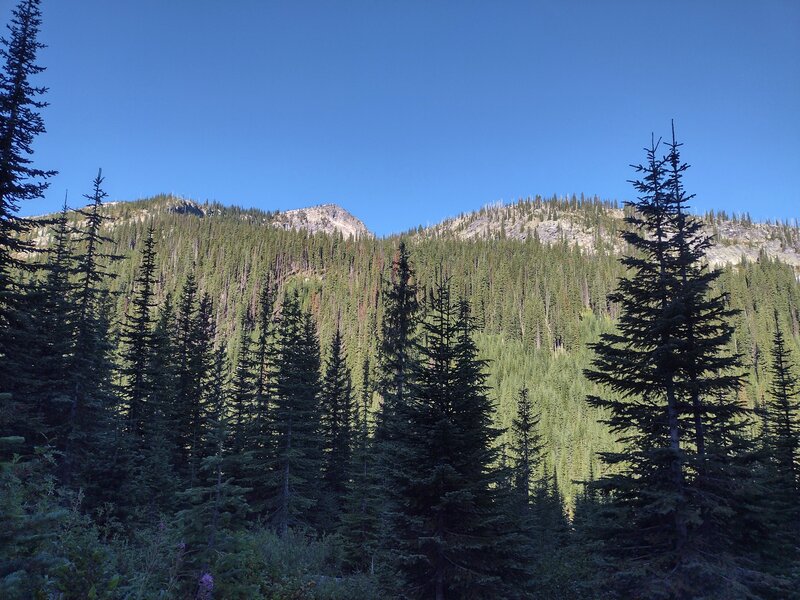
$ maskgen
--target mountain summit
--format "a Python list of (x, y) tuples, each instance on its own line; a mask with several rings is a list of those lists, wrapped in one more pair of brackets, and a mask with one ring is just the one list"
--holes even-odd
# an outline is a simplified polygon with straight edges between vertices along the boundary
[(322, 232), (328, 234), (341, 233), (344, 238), (372, 237), (374, 236), (367, 228), (362, 221), (343, 208), (335, 204), (323, 204), (306, 208), (295, 209), (276, 213), (273, 220), (273, 225), (282, 227), (285, 229), (306, 230), (312, 233)]

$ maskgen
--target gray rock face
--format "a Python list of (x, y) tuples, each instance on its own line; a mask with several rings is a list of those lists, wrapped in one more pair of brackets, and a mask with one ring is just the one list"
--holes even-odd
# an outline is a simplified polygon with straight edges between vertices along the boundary
[(295, 209), (278, 213), (274, 216), (272, 224), (287, 229), (306, 230), (312, 233), (320, 232), (330, 234), (341, 233), (344, 238), (374, 237), (361, 220), (336, 204), (324, 204), (307, 208)]
[[(476, 212), (464, 214), (428, 228), (421, 235), (425, 237), (453, 237), (466, 240), (502, 238), (524, 240), (535, 237), (545, 244), (565, 243), (571, 246), (577, 246), (587, 253), (595, 253), (601, 248), (620, 253), (626, 248), (618, 233), (627, 227), (622, 210), (598, 204), (591, 207), (589, 217), (586, 209), (570, 209), (547, 202), (524, 201), (511, 204), (498, 204), (487, 206)], [(704, 219), (704, 232), (716, 241), (707, 256), (710, 266), (741, 263), (743, 259), (756, 260), (761, 253), (791, 265), (800, 272), (800, 228), (797, 224), (755, 223), (748, 220), (725, 220), (717, 219)]]

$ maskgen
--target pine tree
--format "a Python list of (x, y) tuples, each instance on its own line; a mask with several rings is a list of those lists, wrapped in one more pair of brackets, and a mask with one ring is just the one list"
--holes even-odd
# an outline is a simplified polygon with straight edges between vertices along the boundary
[(215, 336), (214, 324), (212, 320), (212, 305), (210, 297), (205, 293), (198, 301), (198, 291), (194, 275), (190, 273), (187, 278), (182, 290), (178, 306), (176, 350), (178, 354), (176, 390), (176, 396), (171, 416), (171, 432), (174, 438), (176, 472), (181, 475), (190, 487), (194, 485), (202, 454), (201, 440), (203, 435), (203, 394), (210, 367), (212, 347)]
[[(112, 347), (110, 334), (112, 317), (107, 282), (115, 277), (109, 269), (109, 264), (122, 258), (118, 255), (104, 251), (104, 246), (113, 242), (102, 233), (103, 225), (111, 219), (103, 213), (103, 201), (107, 196), (102, 187), (104, 181), (101, 169), (93, 182), (92, 193), (83, 196), (91, 202), (88, 207), (77, 211), (84, 219), (83, 228), (78, 232), (77, 243), (80, 250), (76, 257), (76, 322), (75, 343), (69, 381), (71, 388), (69, 411), (59, 446), (64, 448), (62, 478), (69, 484), (77, 469), (100, 470), (110, 469), (109, 455), (113, 453), (115, 399), (112, 381), (113, 366), (111, 360)], [(83, 483), (88, 484), (92, 476), (85, 473)], [(97, 486), (100, 480), (93, 480), (92, 484)]]
[(153, 324), (152, 309), (154, 305), (155, 249), (154, 230), (151, 224), (144, 244), (139, 272), (134, 284), (134, 292), (131, 311), (123, 328), (122, 335), (123, 350), (122, 354), (123, 362), (121, 373), (124, 381), (122, 389), (127, 405), (127, 415), (130, 433), (141, 441), (146, 425), (154, 416), (148, 404), (150, 395), (153, 390), (153, 383), (150, 379), (149, 367), (152, 363), (153, 347)]
[(321, 387), (321, 405), (322, 411), (321, 428), (322, 444), (324, 453), (323, 470), (323, 497), (319, 511), (324, 515), (322, 522), (334, 529), (343, 513), (352, 453), (352, 441), (353, 399), (351, 374), (346, 362), (346, 357), (340, 329), (338, 327), (331, 341), (326, 368)]
[(512, 432), (513, 484), (516, 492), (529, 504), (534, 488), (535, 476), (540, 466), (543, 446), (541, 436), (538, 431), (540, 416), (533, 413), (528, 388), (523, 386), (519, 392), (516, 417), (512, 421), (511, 434)]
[(277, 387), (271, 421), (275, 451), (273, 469), (273, 491), (271, 499), (271, 513), (273, 525), (280, 535), (285, 536), (289, 527), (313, 523), (313, 511), (319, 500), (319, 481), (321, 476), (322, 456), (320, 429), (319, 385), (320, 355), (315, 325), (310, 314), (301, 312), (297, 292), (284, 297), (278, 329), (280, 352), (277, 363)]
[(449, 281), (441, 278), (432, 297), (424, 331), (420, 364), (413, 386), (413, 403), (405, 410), (409, 420), (407, 436), (402, 442), (406, 450), (396, 454), (404, 459), (392, 465), (393, 497), (392, 549), (400, 568), (403, 592), (410, 597), (479, 597), (491, 594), (508, 595), (512, 584), (504, 567), (508, 566), (509, 538), (504, 537), (505, 516), (497, 496), (498, 475), (492, 468), (498, 460), (496, 442), (500, 432), (491, 425), (492, 407), (485, 384), (485, 362), (477, 357), (477, 349), (472, 338), (474, 327), (466, 303), (455, 304), (450, 297)]
[(148, 361), (145, 367), (148, 381), (147, 410), (148, 420), (144, 423), (142, 455), (142, 467), (140, 477), (132, 482), (135, 488), (128, 494), (141, 493), (146, 494), (146, 505), (156, 511), (166, 511), (172, 508), (178, 484), (176, 474), (173, 468), (173, 459), (176, 453), (173, 436), (170, 429), (172, 422), (172, 409), (176, 396), (177, 375), (175, 367), (176, 355), (174, 344), (175, 331), (174, 312), (171, 295), (167, 294), (152, 331)]
[(774, 459), (786, 478), (786, 492), (800, 494), (800, 386), (790, 352), (787, 346), (776, 315), (776, 326), (773, 339), (771, 373), (772, 377), (769, 389), (769, 395), (771, 399), (766, 408), (769, 433), (774, 451)]
[(276, 289), (268, 276), (262, 284), (259, 300), (255, 350), (254, 354), (255, 380), (255, 393), (252, 419), (250, 451), (253, 468), (246, 482), (251, 489), (248, 499), (254, 515), (266, 517), (270, 512), (271, 474), (269, 468), (274, 456), (275, 448), (272, 437), (271, 422), (271, 407), (275, 394), (275, 372), (279, 347), (275, 332), (275, 323), (274, 310)]
[(418, 359), (417, 338), (419, 326), (419, 311), (418, 291), (409, 253), (405, 243), (401, 241), (391, 268), (391, 277), (383, 293), (384, 312), (378, 351), (378, 366), (375, 386), (381, 401), (375, 420), (374, 444), (377, 461), (376, 470), (381, 498), (379, 530), (383, 539), (379, 541), (377, 554), (380, 560), (379, 575), (392, 581), (396, 578), (391, 572), (393, 560), (389, 556), (385, 561), (383, 556), (393, 543), (388, 537), (396, 499), (395, 492), (399, 483), (394, 477), (405, 477), (401, 469), (396, 469), (398, 464), (414, 462), (412, 458), (406, 455), (408, 449), (403, 442), (408, 438), (410, 393)]
[(204, 415), (207, 425), (204, 429), (202, 445), (206, 450), (200, 464), (197, 484), (179, 494), (179, 498), (188, 507), (178, 512), (177, 516), (186, 540), (189, 563), (195, 570), (193, 581), (203, 572), (207, 572), (215, 553), (225, 548), (229, 542), (230, 532), (243, 526), (248, 510), (247, 504), (244, 497), (247, 489), (240, 486), (230, 475), (231, 467), (240, 462), (240, 458), (229, 447), (229, 421), (226, 415), (226, 370), (224, 350), (218, 347), (215, 352), (207, 386), (205, 404), (207, 411)]
[(252, 346), (252, 319), (246, 314), (242, 322), (238, 350), (238, 355), (231, 383), (229, 397), (230, 425), (230, 446), (232, 454), (237, 457), (237, 462), (231, 465), (229, 474), (241, 483), (251, 488), (256, 497), (263, 494), (263, 490), (256, 490), (257, 482), (263, 478), (264, 465), (255, 464), (252, 459), (252, 455), (256, 441), (254, 422), (257, 372), (254, 365)]
[(798, 559), (797, 537), (800, 532), (800, 386), (793, 361), (776, 316), (771, 357), (771, 381), (769, 387), (769, 398), (764, 409), (765, 430), (763, 440), (767, 465), (765, 487), (769, 504), (767, 508), (771, 527), (768, 554), (768, 568), (784, 569)]
[[(9, 37), (1, 39), (0, 58), (3, 64), (0, 70), (0, 365), (5, 365), (5, 358), (11, 354), (13, 349), (8, 338), (8, 328), (13, 326), (13, 311), (20, 294), (14, 287), (14, 270), (27, 268), (19, 255), (33, 250), (23, 234), (30, 230), (35, 222), (15, 216), (20, 203), (41, 197), (48, 186), (47, 178), (55, 175), (55, 171), (46, 171), (32, 166), (33, 143), (36, 137), (46, 131), (39, 111), (48, 105), (39, 98), (46, 92), (46, 88), (33, 86), (31, 79), (45, 69), (36, 64), (38, 52), (45, 46), (37, 40), (42, 21), (39, 0), (22, 0), (12, 12), (12, 18), (8, 27)], [(4, 382), (11, 381), (15, 373), (2, 369), (0, 379)]]
[[(602, 335), (600, 342), (592, 346), (596, 356), (587, 377), (616, 393), (611, 398), (589, 397), (589, 404), (609, 410), (607, 422), (626, 447), (623, 451), (603, 453), (602, 458), (612, 469), (596, 485), (611, 495), (607, 536), (607, 551), (616, 558), (611, 584), (619, 593), (671, 597), (702, 593), (744, 593), (744, 570), (737, 571), (735, 536), (729, 522), (732, 515), (748, 518), (744, 438), (740, 434), (744, 409), (735, 401), (713, 401), (738, 388), (737, 357), (724, 351), (732, 331), (724, 319), (731, 317), (722, 297), (711, 294), (710, 284), (717, 276), (698, 263), (710, 243), (686, 215), (681, 177), (686, 168), (677, 152), (679, 145), (673, 140), (666, 157), (660, 159), (655, 141), (647, 151), (647, 163), (636, 168), (643, 178), (633, 183), (640, 195), (627, 222), (633, 227), (622, 236), (636, 252), (621, 259), (632, 275), (619, 281), (618, 289), (609, 299), (622, 307), (616, 332)], [(721, 443), (725, 432), (725, 444), (709, 444), (711, 434)]]
[(390, 445), (394, 437), (401, 434), (394, 429), (401, 426), (396, 416), (397, 410), (408, 402), (409, 391), (415, 369), (416, 336), (419, 322), (419, 309), (418, 294), (409, 253), (404, 241), (399, 244), (397, 255), (392, 265), (391, 281), (384, 293), (384, 311), (379, 352), (380, 367), (377, 388), (382, 400), (376, 425), (376, 437), (379, 443)]
[(74, 271), (74, 259), (66, 203), (60, 214), (51, 223), (53, 238), (52, 248), (46, 250), (48, 259), (44, 266), (45, 276), (30, 286), (27, 293), (20, 298), (19, 313), (27, 316), (18, 320), (15, 335), (18, 348), (4, 360), (15, 374), (9, 389), (15, 401), (9, 403), (7, 417), (0, 418), (0, 422), (11, 423), (10, 429), (25, 438), (29, 449), (38, 444), (55, 443), (55, 437), (67, 419), (70, 393), (69, 381), (75, 340), (75, 328), (76, 312), (73, 294), (74, 286), (70, 278)]
[(362, 388), (353, 433), (353, 448), (345, 506), (340, 531), (346, 542), (347, 562), (352, 569), (358, 572), (374, 573), (376, 552), (380, 538), (379, 534), (381, 499), (380, 481), (377, 475), (377, 463), (374, 447), (374, 441), (370, 434), (370, 407), (373, 391), (371, 383), (369, 359), (364, 359), (362, 371)]

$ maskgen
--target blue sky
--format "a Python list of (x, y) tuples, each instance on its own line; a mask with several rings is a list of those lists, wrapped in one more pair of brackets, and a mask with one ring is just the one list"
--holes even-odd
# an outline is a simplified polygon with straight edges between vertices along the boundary
[[(87, 190), (98, 167), (103, 167), (107, 190), (113, 200), (133, 199), (163, 192), (267, 209), (286, 209), (326, 202), (341, 203), (380, 235), (431, 222), (499, 200), (512, 201), (522, 196), (582, 193), (620, 199), (632, 198), (630, 163), (640, 161), (651, 132), (666, 136), (673, 117), (691, 169), (686, 180), (697, 207), (749, 212), (756, 218), (800, 218), (800, 3), (793, 1), (675, 1), (454, 2), (191, 0), (43, 0), (42, 65), (48, 68), (37, 80), (50, 88), (45, 118), (48, 133), (36, 140), (36, 165), (59, 170), (44, 201), (27, 203), (25, 215), (55, 210), (68, 190), (73, 206)], [(14, 3), (2, 1), (4, 20)]]

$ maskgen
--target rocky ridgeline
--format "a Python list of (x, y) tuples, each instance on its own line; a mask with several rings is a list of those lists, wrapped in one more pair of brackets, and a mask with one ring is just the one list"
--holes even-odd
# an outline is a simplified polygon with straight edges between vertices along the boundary
[[(460, 215), (425, 229), (414, 230), (413, 237), (445, 237), (465, 240), (506, 239), (523, 241), (535, 238), (544, 243), (577, 246), (587, 253), (603, 252), (622, 253), (626, 248), (619, 234), (626, 227), (623, 210), (610, 203), (595, 200), (578, 203), (561, 200), (530, 199), (509, 204), (493, 204), (474, 212)], [(163, 196), (149, 200), (107, 203), (107, 209), (118, 222), (127, 219), (146, 220), (155, 214), (166, 212), (202, 218), (235, 218), (268, 226), (326, 234), (340, 233), (344, 238), (374, 237), (361, 220), (336, 204), (326, 204), (285, 211), (267, 212), (259, 210), (227, 208), (217, 204), (200, 204), (191, 200), (172, 196)], [(740, 263), (744, 259), (754, 261), (762, 253), (793, 266), (800, 276), (800, 227), (796, 224), (759, 223), (744, 219), (729, 219), (716, 217), (703, 220), (706, 231), (716, 242), (707, 255), (711, 266)], [(35, 232), (34, 241), (41, 247), (49, 242), (49, 229), (42, 227)]]
[(287, 229), (306, 230), (312, 233), (324, 233), (328, 234), (339, 233), (345, 238), (373, 237), (373, 235), (361, 221), (346, 210), (335, 204), (325, 204), (316, 206), (279, 212), (273, 217), (272, 224)]
[[(563, 203), (525, 201), (511, 204), (497, 204), (488, 206), (476, 212), (464, 214), (423, 230), (420, 235), (424, 237), (452, 237), (465, 240), (492, 239), (503, 238), (523, 241), (534, 237), (544, 244), (566, 243), (571, 246), (577, 246), (590, 254), (601, 248), (621, 253), (625, 246), (618, 233), (626, 227), (623, 210), (601, 203), (592, 203), (576, 208), (567, 208)], [(740, 263), (743, 259), (756, 260), (761, 252), (791, 265), (800, 271), (800, 228), (797, 224), (755, 223), (748, 220), (715, 219), (703, 221), (705, 230), (716, 242), (707, 254), (711, 266)]]

